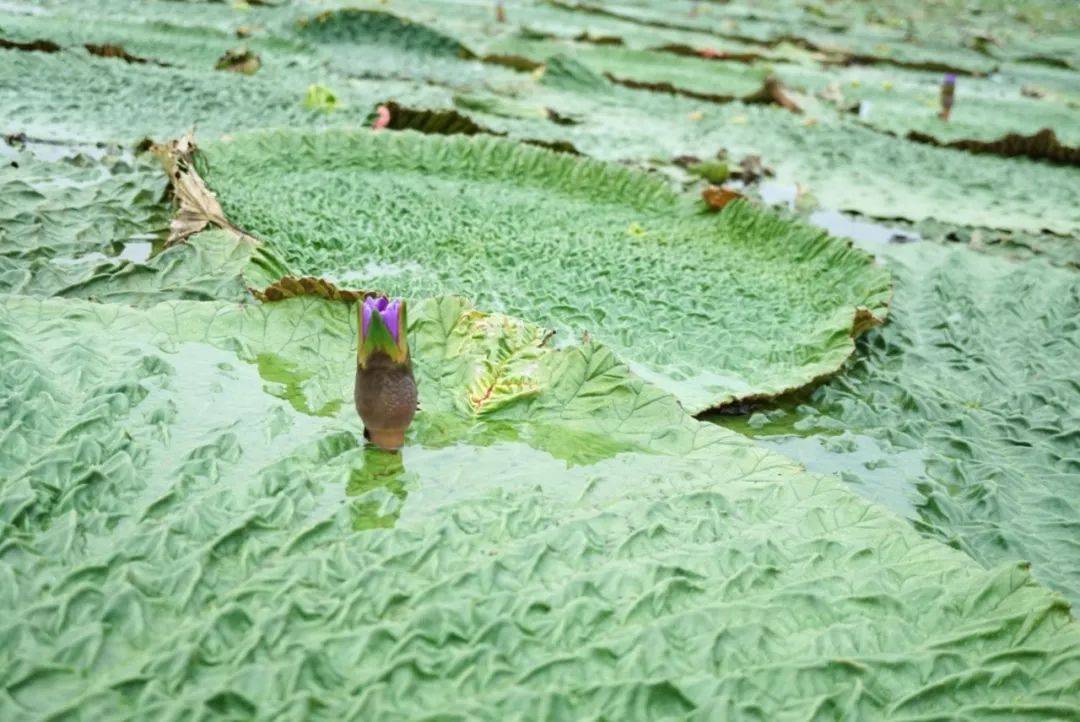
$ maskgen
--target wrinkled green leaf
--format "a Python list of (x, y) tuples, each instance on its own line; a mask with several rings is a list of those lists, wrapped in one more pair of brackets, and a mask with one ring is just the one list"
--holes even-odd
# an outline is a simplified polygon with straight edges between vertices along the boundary
[(1080, 555), (1075, 554), (1080, 503), (1078, 444), (1080, 389), (1076, 382), (1076, 349), (1080, 347), (1080, 279), (1074, 270), (1057, 268), (1033, 259), (1021, 264), (959, 248), (942, 248), (926, 243), (887, 249), (885, 255), (899, 279), (891, 323), (868, 336), (852, 369), (820, 389), (799, 408), (751, 432), (781, 452), (801, 460), (819, 472), (846, 472), (860, 491), (913, 518), (920, 529), (959, 548), (989, 567), (1010, 560), (1030, 560), (1036, 576), (1080, 604)]
[(302, 105), (308, 87), (323, 77), (303, 69), (280, 73), (265, 67), (253, 76), (214, 71), (214, 59), (201, 69), (128, 64), (120, 60), (63, 52), (48, 54), (0, 50), (0, 106), (6, 110), (0, 124), (2, 133), (25, 133), (32, 137), (80, 142), (117, 142), (135, 144), (147, 136), (162, 142), (196, 129), (202, 138), (260, 126), (316, 127), (330, 123), (362, 123), (371, 108), (395, 85), (353, 86), (346, 90), (335, 84), (343, 107), (335, 114), (313, 113)]
[[(809, 466), (841, 474), (848, 487), (687, 417), (673, 397), (635, 378), (607, 347), (571, 338), (586, 328), (630, 358), (650, 333), (648, 353), (744, 363), (746, 383), (771, 383), (820, 357), (833, 370), (850, 351), (851, 310), (886, 278), (856, 253), (740, 207), (706, 219), (631, 173), (553, 174), (541, 157), (485, 140), (491, 159), (455, 154), (452, 143), (379, 138), (397, 152), (391, 169), (360, 164), (336, 145), (302, 150), (328, 163), (287, 168), (288, 147), (253, 154), (245, 136), (222, 177), (273, 238), (265, 245), (202, 206), (184, 215), (186, 241), (163, 249), (162, 174), (81, 144), (86, 160), (39, 153), (65, 143), (165, 141), (195, 129), (201, 142), (257, 128), (364, 127), (380, 103), (426, 118), (457, 107), (455, 122), (688, 180), (674, 158), (760, 155), (797, 203), (915, 221), (924, 238), (996, 238), (1069, 265), (1080, 220), (1073, 168), (944, 149), (898, 139), (914, 129), (940, 143), (1055, 127), (1059, 140), (1075, 144), (1078, 5), (1050, 0), (867, 2), (576, 0), (510, 4), (503, 24), (488, 1), (396, 0), (337, 11), (338, 3), (176, 2), (0, 2), (0, 133), (43, 139), (25, 163), (1, 146), (0, 206), (0, 484), (0, 719), (760, 719), (1072, 719), (1078, 706), (1077, 626), (1062, 597), (1032, 582), (1026, 569), (1075, 601), (1075, 320), (1073, 271), (912, 247), (889, 254), (900, 277), (899, 322), (865, 341), (856, 366), (796, 409), (762, 408), (745, 423)], [(422, 406), (401, 456), (365, 450), (351, 400), (357, 296), (390, 288), (408, 293)], [(719, 100), (774, 72), (805, 112)], [(935, 121), (935, 94), (946, 67), (964, 74), (951, 123)], [(244, 44), (264, 61), (252, 77), (213, 70), (225, 52)], [(446, 297), (420, 297), (467, 289), (488, 309), (511, 309), (558, 326), (559, 334)], [(312, 83), (335, 89), (342, 107), (327, 115), (302, 106)], [(697, 362), (664, 367), (666, 382), (700, 373)], [(851, 494), (853, 490), (914, 519), (917, 528)], [(845, 87), (843, 103), (818, 96), (835, 80)], [(873, 105), (862, 118), (843, 106), (865, 98)], [(309, 275), (333, 269), (345, 290)]]
[[(415, 304), (410, 329), (424, 407), (401, 457), (363, 449), (348, 398), (356, 316), (349, 305), (304, 297), (262, 306), (180, 302), (146, 309), (9, 297), (0, 304), (3, 389), (21, 403), (3, 403), (0, 506), (5, 512), (1, 630), (6, 638), (4, 715), (165, 716), (194, 713), (213, 717), (416, 718), (431, 714), (509, 720), (546, 705), (557, 715), (648, 719), (721, 711), (734, 717), (801, 720), (810, 706), (857, 718), (1037, 713), (1067, 717), (1076, 695), (1078, 633), (1060, 598), (1033, 584), (1021, 566), (985, 570), (840, 487), (723, 430), (700, 425), (682, 412), (673, 398), (634, 378), (600, 345), (547, 350), (540, 329), (507, 318), (479, 314), (453, 298)], [(471, 396), (475, 384), (494, 389), (480, 405)]]
[(169, 299), (247, 299), (247, 287), (263, 287), (288, 272), (281, 263), (250, 239), (225, 231), (211, 231), (192, 237), (189, 242), (163, 249), (171, 204), (164, 199), (167, 181), (158, 163), (145, 156), (119, 157), (107, 149), (72, 155), (66, 148), (33, 143), (25, 149), (9, 151), (10, 159), (0, 167), (0, 291), (27, 295), (76, 297), (106, 302), (150, 304)]
[(693, 413), (737, 399), (774, 395), (834, 372), (853, 350), (852, 335), (884, 316), (889, 293), (888, 276), (871, 265), (867, 256), (804, 226), (786, 223), (747, 207), (732, 209), (719, 218), (706, 217), (653, 179), (612, 166), (580, 161), (488, 138), (435, 137), (406, 133), (339, 133), (326, 134), (278, 133), (255, 135), (207, 147), (196, 160), (230, 220), (265, 240), (297, 273), (348, 277), (366, 287), (397, 295), (464, 294), (482, 306), (541, 321), (567, 335), (587, 330), (617, 350), (641, 374), (674, 393)]
[(169, 204), (162, 200), (168, 184), (156, 163), (146, 158), (122, 157), (114, 151), (93, 148), (74, 153), (61, 146), (38, 145), (21, 149), (4, 145), (0, 157), (0, 291), (23, 293), (51, 293), (84, 279), (88, 270), (104, 263), (122, 263), (111, 258), (136, 253), (148, 256), (153, 244), (159, 244), (168, 225)]

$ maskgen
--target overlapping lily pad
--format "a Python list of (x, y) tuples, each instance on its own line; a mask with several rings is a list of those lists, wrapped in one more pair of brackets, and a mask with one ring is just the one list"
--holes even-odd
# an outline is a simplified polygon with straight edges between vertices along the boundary
[[(867, 81), (847, 95), (848, 102), (866, 98), (878, 108), (863, 120), (823, 103), (800, 117), (778, 108), (730, 104), (617, 86), (600, 96), (566, 91), (500, 64), (460, 58), (512, 53), (499, 62), (513, 66), (515, 48), (535, 47), (522, 70), (550, 64), (550, 54), (576, 52), (615, 77), (639, 84), (665, 83), (701, 96), (741, 97), (771, 70), (808, 95), (826, 88), (832, 73), (859, 75), (861, 70), (842, 71), (819, 51), (787, 52), (791, 8), (772, 7), (768, 13), (732, 4), (721, 12), (739, 27), (713, 33), (718, 9), (707, 9), (693, 29), (663, 28), (547, 5), (514, 7), (510, 23), (494, 23), (491, 6), (404, 2), (360, 8), (268, 6), (241, 9), (222, 4), (158, 2), (131, 4), (120, 0), (94, 0), (94, 21), (74, 27), (71, 8), (6, 5), (0, 9), (0, 25), (21, 43), (43, 34), (59, 51), (50, 53), (0, 49), (0, 105), (6, 110), (1, 131), (54, 139), (136, 142), (148, 135), (161, 142), (196, 127), (204, 138), (258, 126), (318, 127), (364, 123), (375, 106), (390, 99), (416, 109), (452, 108), (454, 96), (480, 94), (556, 111), (579, 122), (573, 126), (480, 116), (477, 122), (517, 137), (572, 144), (578, 151), (608, 160), (663, 161), (712, 148), (761, 155), (789, 181), (805, 184), (823, 204), (875, 216), (928, 219), (1027, 232), (1073, 233), (1080, 224), (1070, 192), (1074, 171), (1001, 159), (897, 139), (882, 132), (926, 134), (931, 142), (991, 141), (1008, 132), (1032, 133), (1045, 111), (1062, 144), (1075, 148), (1075, 122), (1067, 124), (1072, 85), (1061, 42), (1047, 52), (1066, 66), (1045, 67), (1022, 61), (1024, 33), (998, 27), (1001, 72), (992, 80), (962, 81), (954, 124), (938, 123), (928, 103), (942, 74), (883, 64), (866, 69)], [(851, 15), (868, 34), (841, 50), (847, 54), (900, 53), (910, 26), (897, 25), (858, 6), (834, 10), (830, 15)], [(212, 70), (218, 57), (245, 44), (264, 56), (260, 71), (250, 76)], [(744, 53), (756, 47), (765, 57), (745, 64), (681, 57), (654, 48), (680, 45), (693, 50)], [(967, 60), (989, 57), (962, 45), (970, 38), (943, 27), (918, 52), (935, 55), (952, 46)], [(138, 57), (169, 63), (171, 67), (88, 55), (84, 44), (118, 43)], [(330, 112), (303, 106), (310, 85), (326, 86), (337, 100)], [(813, 44), (828, 44), (852, 34), (827, 30), (826, 20)], [(919, 6), (886, 13), (941, 16), (940, 8)], [(1027, 86), (1048, 88), (1050, 96), (1040, 101), (1020, 94)], [(891, 91), (883, 91), (875, 78), (896, 69)], [(408, 38), (438, 37), (445, 54)], [(626, 38), (626, 48), (595, 43), (596, 37)], [(975, 121), (975, 108), (994, 108), (990, 122)], [(400, 32), (382, 31), (372, 19), (403, 28)], [(549, 29), (560, 24), (574, 33), (552, 36)], [(656, 14), (656, 8), (639, 8), (633, 12)], [(914, 25), (921, 32), (938, 21)], [(327, 23), (339, 31), (318, 32)], [(1007, 193), (999, 181), (1010, 178)]]
[[(0, 159), (0, 719), (858, 719), (1072, 719), (1080, 705), (1080, 631), (1068, 608), (1078, 600), (1074, 352), (1078, 296), (1069, 237), (1080, 229), (1072, 166), (974, 154), (1002, 134), (1051, 127), (1065, 146), (1076, 143), (1077, 7), (1045, 0), (970, 5), (967, 1), (520, 0), (500, 19), (488, 0), (312, 0), (304, 3), (8, 0), (0, 8)], [(803, 202), (920, 222), (918, 229), (977, 225), (1061, 266), (920, 246), (884, 251), (899, 274), (899, 322), (863, 342), (857, 365), (788, 413), (767, 406), (741, 425), (810, 469), (685, 413), (725, 400), (761, 398), (837, 370), (853, 351), (852, 335), (883, 316), (889, 275), (843, 243), (738, 203), (715, 215), (670, 189), (687, 181), (681, 168), (725, 150), (731, 162), (756, 153)], [(358, 298), (375, 289), (408, 295), (421, 408), (400, 456), (366, 448), (351, 400)], [(180, 208), (166, 243), (165, 175), (131, 149), (191, 131), (207, 146), (197, 165), (226, 206), (221, 211), (184, 164), (166, 164)], [(772, 73), (798, 102), (800, 114), (747, 97)], [(935, 118), (941, 73), (962, 74), (952, 120)], [(520, 146), (542, 142), (661, 174), (654, 176)], [(505, 140), (423, 137), (401, 128), (505, 135)]]
[(513, 39), (488, 46), (496, 52), (520, 54), (542, 64), (550, 57), (565, 53), (595, 72), (621, 84), (653, 88), (662, 92), (680, 93), (712, 102), (729, 102), (736, 99), (752, 96), (761, 89), (764, 80), (769, 71), (764, 67), (753, 68), (742, 64), (714, 63), (704, 59), (615, 46)]
[(41, 145), (28, 147), (1, 145), (0, 166), (0, 292), (36, 293), (60, 290), (74, 281), (87, 269), (118, 256), (137, 253), (148, 257), (154, 243), (163, 240), (162, 232), (167, 226), (171, 207), (163, 198), (168, 184), (156, 162), (120, 153), (117, 149), (88, 147), (73, 151), (60, 146)]
[(388, 81), (376, 85), (343, 81), (332, 83), (338, 101), (332, 113), (304, 106), (305, 95), (310, 85), (326, 80), (323, 71), (306, 67), (267, 67), (252, 76), (215, 70), (212, 64), (201, 70), (189, 67), (126, 63), (122, 59), (97, 57), (80, 50), (39, 53), (0, 49), (0, 104), (5, 109), (0, 132), (68, 142), (108, 142), (134, 145), (148, 136), (161, 142), (195, 129), (213, 136), (260, 126), (321, 127), (345, 124), (364, 124), (373, 106), (400, 87), (411, 87), (413, 83)]
[[(1071, 165), (1080, 165), (1080, 126), (1075, 107), (1080, 98), (1074, 91), (1057, 92), (1023, 81), (1023, 75), (988, 78), (959, 77), (956, 81), (954, 108), (948, 121), (939, 117), (942, 76), (888, 68), (853, 68), (844, 70), (807, 66), (786, 65), (775, 68), (778, 75), (791, 85), (820, 98), (865, 125), (911, 140), (1006, 156), (1026, 157)], [(1003, 144), (996, 149), (993, 144), (1011, 135), (1027, 137), (1036, 136), (1040, 131), (1053, 133), (1052, 147), (1040, 147), (1038, 142)]]
[(1080, 502), (1078, 441), (1080, 390), (1076, 383), (1076, 352), (1080, 345), (1080, 279), (1074, 271), (1031, 259), (1021, 264), (962, 248), (943, 248), (927, 243), (884, 250), (898, 278), (895, 310), (888, 326), (866, 338), (855, 366), (788, 413), (766, 412), (743, 430), (764, 436), (763, 441), (823, 472), (847, 472), (847, 478), (865, 493), (914, 518), (921, 529), (963, 550), (987, 566), (1018, 558), (1031, 561), (1037, 577), (1068, 595), (1074, 605), (1080, 604), (1080, 557), (1077, 553)]
[(588, 162), (490, 138), (431, 137), (410, 133), (284, 133), (254, 134), (206, 147), (196, 161), (231, 221), (267, 242), (297, 273), (341, 278), (343, 282), (414, 296), (451, 292), (466, 295), (482, 306), (541, 321), (568, 335), (588, 330), (617, 350), (638, 372), (676, 394), (693, 413), (737, 399), (771, 396), (835, 372), (851, 352), (853, 335), (884, 317), (889, 292), (888, 277), (862, 254), (807, 227), (786, 223), (747, 207), (734, 208), (719, 217), (709, 216), (656, 180), (609, 165)]
[(168, 182), (158, 162), (147, 155), (134, 156), (114, 148), (89, 146), (73, 152), (62, 146), (17, 143), (7, 149), (0, 171), (0, 291), (25, 295), (74, 297), (121, 303), (154, 303), (173, 298), (215, 300), (248, 298), (248, 286), (264, 286), (288, 271), (256, 243), (227, 232), (211, 231), (195, 237), (185, 244), (165, 248), (172, 205), (165, 197)]
[(311, 67), (317, 62), (300, 42), (292, 39), (268, 34), (258, 18), (231, 12), (212, 3), (191, 3), (173, 8), (174, 12), (155, 17), (165, 3), (140, 3), (136, 14), (118, 4), (106, 4), (88, 17), (87, 4), (57, 3), (33, 13), (3, 15), (0, 21), (0, 38), (23, 43), (45, 38), (61, 50), (75, 53), (83, 51), (134, 65), (181, 66), (203, 71), (210, 71), (227, 49), (245, 47), (256, 53), (266, 55), (271, 67), (292, 66)]
[(453, 298), (415, 304), (411, 327), (423, 405), (411, 443), (401, 457), (364, 450), (346, 402), (355, 328), (354, 306), (306, 297), (264, 306), (179, 302), (138, 311), (120, 306), (7, 297), (0, 306), (3, 393), (3, 437), (1, 633), (5, 642), (3, 717), (201, 714), (208, 717), (411, 718), (436, 715), (505, 720), (539, 708), (624, 719), (715, 713), (783, 720), (804, 718), (807, 707), (864, 719), (925, 714), (1068, 716), (1076, 698), (1078, 630), (1061, 602), (1014, 564), (986, 572), (956, 551), (922, 537), (898, 518), (728, 432), (695, 423), (669, 396), (635, 379), (599, 345), (547, 350), (540, 328), (477, 312)]
[(729, 7), (711, 9), (708, 3), (679, 0), (664, 3), (646, 2), (599, 3), (588, 0), (552, 0), (551, 4), (588, 22), (604, 21), (613, 32), (620, 25), (644, 30), (677, 31), (769, 47), (790, 43), (808, 49), (835, 63), (923, 66), (930, 70), (950, 67), (970, 73), (991, 74), (1000, 62), (999, 56), (1025, 57), (1024, 53), (1009, 53), (1013, 46), (1029, 43), (1031, 30), (1037, 29), (1045, 44), (1040, 47), (1043, 58), (1064, 59), (1075, 54), (1066, 37), (1080, 20), (1076, 8), (1059, 3), (1035, 1), (1002, 7), (979, 7), (975, 13), (963, 2), (844, 3), (814, 4), (780, 2), (723, 3)]

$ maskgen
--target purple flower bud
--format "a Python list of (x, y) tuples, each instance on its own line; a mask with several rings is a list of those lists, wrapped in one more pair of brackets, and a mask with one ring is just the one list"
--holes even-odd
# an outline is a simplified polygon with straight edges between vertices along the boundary
[(399, 312), (401, 302), (398, 298), (392, 301), (384, 297), (368, 298), (364, 300), (362, 314), (362, 336), (367, 337), (369, 331), (372, 314), (378, 312), (387, 327), (396, 343), (400, 341)]
[(357, 364), (354, 396), (357, 410), (364, 423), (366, 437), (382, 449), (395, 450), (404, 444), (406, 431), (416, 413), (417, 391), (412, 369), (407, 340), (406, 307), (403, 299), (365, 298), (360, 308), (360, 338), (357, 351)]

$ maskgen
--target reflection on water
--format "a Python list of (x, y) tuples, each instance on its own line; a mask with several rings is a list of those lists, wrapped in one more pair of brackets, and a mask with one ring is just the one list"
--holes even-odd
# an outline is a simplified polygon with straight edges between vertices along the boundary
[(817, 416), (812, 406), (808, 406), (811, 394), (806, 392), (779, 399), (771, 404), (768, 409), (752, 410), (753, 405), (744, 413), (718, 414), (708, 415), (702, 418), (749, 437), (810, 436), (831, 435), (841, 433), (842, 429), (831, 429), (823, 425), (828, 421)]
[(810, 214), (809, 222), (822, 228), (834, 236), (850, 238), (866, 250), (874, 251), (874, 247), (889, 243), (903, 243), (921, 240), (920, 234), (905, 229), (865, 220), (834, 210), (821, 210)]
[(403, 455), (399, 453), (384, 451), (368, 444), (364, 449), (358, 466), (351, 469), (346, 488), (353, 530), (357, 531), (392, 527), (399, 518), (410, 487), (416, 485), (417, 477), (406, 472)]
[(592, 465), (611, 458), (620, 453), (637, 450), (633, 445), (617, 441), (610, 435), (563, 425), (514, 421), (486, 420), (482, 422), (456, 415), (421, 413), (410, 431), (410, 439), (430, 449), (467, 445), (476, 448), (486, 448), (501, 444), (515, 443), (544, 453), (570, 467)]
[[(603, 468), (622, 470), (601, 475), (621, 483), (631, 476), (651, 470), (654, 474), (663, 465), (661, 456), (647, 462), (642, 461), (643, 454), (627, 454), (613, 460), (574, 466), (519, 441), (495, 440), (493, 435), (480, 433), (467, 440), (440, 447), (429, 447), (413, 442), (398, 452), (387, 452), (370, 445), (349, 456), (343, 502), (348, 506), (351, 528), (360, 531), (391, 527), (403, 521), (424, 519), (461, 500), (523, 490), (542, 489), (547, 497), (568, 503), (580, 498)], [(618, 490), (604, 488), (596, 491), (616, 495)]]
[(783, 205), (790, 209), (794, 209), (798, 195), (798, 186), (794, 184), (789, 184), (774, 182), (764, 182), (757, 185), (757, 190), (763, 202), (768, 205)]
[(386, 452), (362, 441), (359, 421), (350, 409), (323, 423), (337, 429), (344, 420), (360, 446), (327, 462), (321, 470), (345, 481), (328, 487), (321, 503), (330, 507), (345, 504), (350, 528), (361, 532), (422, 520), (459, 501), (524, 490), (542, 490), (546, 498), (568, 504), (586, 499), (619, 498), (624, 483), (639, 477), (661, 477), (683, 463), (669, 456), (643, 453), (598, 431), (581, 430), (567, 426), (519, 421), (484, 421), (447, 413), (420, 414), (407, 436), (406, 446), (399, 452)]
[(123, 244), (122, 248), (118, 254), (118, 258), (138, 263), (142, 263), (149, 259), (153, 251), (153, 243), (146, 241), (130, 241)]
[(716, 415), (703, 419), (753, 438), (756, 443), (796, 461), (813, 473), (836, 475), (856, 488), (859, 494), (905, 517), (915, 517), (911, 478), (925, 478), (924, 454), (919, 450), (899, 450), (868, 436), (850, 433), (834, 420), (821, 416), (810, 406), (790, 401), (776, 408), (740, 415)]
[(911, 478), (925, 478), (924, 456), (921, 450), (897, 450), (869, 436), (845, 433), (840, 435), (759, 437), (754, 439), (763, 446), (798, 461), (811, 472), (836, 475), (849, 484), (863, 497), (880, 504), (901, 515), (910, 518), (916, 517)]
[[(882, 245), (890, 243), (907, 243), (921, 240), (921, 235), (915, 231), (870, 220), (836, 210), (822, 209), (811, 213), (805, 218), (808, 222), (825, 230), (831, 235), (854, 240), (858, 246), (872, 253)], [(772, 182), (762, 182), (755, 187), (763, 202), (771, 206), (783, 206), (790, 210), (796, 210), (799, 198), (799, 186), (795, 184)]]
[[(124, 260), (136, 263), (144, 263), (163, 249), (164, 245), (164, 235), (143, 234), (126, 241), (118, 241), (104, 247), (105, 252), (97, 251), (88, 252), (78, 256), (56, 256), (50, 259), (52, 264), (66, 268), (73, 268), (81, 266), (95, 266), (100, 264)], [(142, 240), (147, 237), (153, 240)]]
[[(319, 473), (339, 480), (326, 486), (319, 504), (327, 509), (345, 509), (348, 527), (360, 532), (414, 524), (445, 515), (445, 509), (465, 500), (494, 499), (521, 493), (540, 494), (544, 501), (562, 509), (604, 507), (624, 497), (627, 485), (658, 485), (667, 479), (715, 472), (713, 459), (641, 452), (598, 432), (523, 421), (489, 422), (438, 414), (424, 421), (418, 415), (418, 429), (410, 430), (406, 446), (398, 453), (382, 451), (361, 441), (358, 419), (348, 428), (361, 445), (324, 462)], [(343, 411), (336, 420), (324, 422), (338, 429), (348, 414)]]
[(295, 364), (276, 354), (270, 353), (262, 353), (255, 358), (259, 374), (268, 383), (263, 387), (267, 393), (287, 401), (296, 410), (306, 415), (321, 416), (335, 416), (343, 404), (341, 399), (330, 399), (316, 406), (305, 391), (307, 381), (315, 375), (311, 372), (301, 371)]

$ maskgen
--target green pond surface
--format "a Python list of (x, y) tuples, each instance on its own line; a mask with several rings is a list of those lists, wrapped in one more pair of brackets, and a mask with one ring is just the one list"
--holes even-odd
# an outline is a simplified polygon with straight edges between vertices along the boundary
[[(0, 20), (0, 722), (11, 720), (895, 720), (1080, 720), (1080, 270), (1077, 150), (1080, 5), (1048, 1), (514, 0), (501, 20), (488, 0), (317, 0), (237, 3), (158, 0), (3, 0)], [(368, 446), (353, 402), (360, 291), (403, 296), (420, 405), (400, 454)], [(702, 198), (710, 181), (747, 196), (716, 212)], [(951, 118), (938, 117), (944, 74), (958, 75)]]

